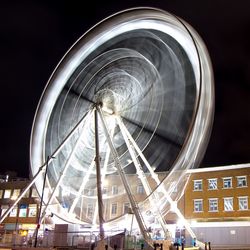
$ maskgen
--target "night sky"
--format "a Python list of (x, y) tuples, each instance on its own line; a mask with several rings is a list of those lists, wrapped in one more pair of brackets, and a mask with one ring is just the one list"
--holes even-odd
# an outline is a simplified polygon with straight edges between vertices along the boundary
[(101, 1), (91, 0), (86, 7), (87, 1), (5, 1), (0, 2), (0, 70), (1, 74), (0, 107), (1, 120), (0, 141), (0, 160), (1, 174), (8, 170), (17, 171), (18, 176), (29, 177), (29, 148), (31, 128), (36, 108), (46, 83), (49, 77), (59, 61), (72, 44), (86, 31), (104, 18), (116, 12), (127, 8), (143, 6), (157, 7), (181, 17), (196, 29), (206, 44), (212, 61), (215, 81), (215, 111), (214, 122), (210, 141), (201, 166), (205, 167), (244, 163), (250, 162), (250, 14), (250, 1), (212, 1), (208, 0), (200, 1), (169, 1), (165, 0), (159, 1), (127, 1)]

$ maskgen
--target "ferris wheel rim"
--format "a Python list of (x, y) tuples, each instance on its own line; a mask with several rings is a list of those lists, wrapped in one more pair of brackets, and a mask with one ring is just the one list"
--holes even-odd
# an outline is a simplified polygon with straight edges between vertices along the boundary
[[(127, 19), (134, 17), (131, 13), (136, 12), (141, 13), (141, 18), (146, 16), (145, 11), (154, 15), (159, 14), (165, 16), (167, 12), (154, 8), (134, 8), (132, 9), (126, 10), (115, 14), (105, 19), (92, 28), (81, 37), (68, 51), (58, 65), (54, 71), (47, 84), (43, 93), (36, 112), (33, 124), (32, 130), (31, 145), (30, 149), (31, 161), (31, 174), (34, 175), (36, 171), (42, 164), (45, 158), (44, 143), (44, 138), (37, 138), (39, 135), (38, 126), (40, 130), (40, 121), (44, 120), (43, 123), (43, 127), (42, 131), (46, 131), (46, 127), (48, 122), (48, 118), (50, 115), (55, 104), (55, 103), (51, 102), (52, 99), (56, 100), (60, 94), (64, 84), (61, 84), (60, 88), (58, 88), (57, 94), (53, 92), (53, 88), (58, 84), (57, 80), (59, 75), (60, 79), (63, 76), (66, 80), (68, 76), (65, 76), (65, 68), (70, 67), (75, 68), (71, 66), (72, 61), (72, 57), (76, 56), (79, 52), (78, 48), (81, 48), (82, 52), (86, 50), (86, 43), (91, 43), (91, 39), (96, 39), (95, 35), (102, 37), (103, 33), (99, 31), (108, 26), (113, 31), (112, 22), (116, 19), (122, 23)], [(207, 113), (206, 125), (202, 132), (206, 135), (201, 139), (205, 142), (208, 135), (209, 125), (212, 121), (212, 115), (213, 111), (212, 109)], [(209, 87), (212, 89), (206, 91), (211, 93), (206, 93), (208, 97), (207, 102), (211, 105), (213, 97), (213, 88)], [(190, 140), (195, 137), (193, 134), (193, 130), (191, 129), (189, 134), (187, 137), (187, 145), (191, 144)], [(201, 110), (200, 105), (207, 106), (203, 105), (205, 101), (203, 97), (200, 98), (203, 103), (199, 103), (198, 99), (196, 100), (197, 110)], [(34, 156), (34, 150), (36, 155), (37, 153), (39, 159), (40, 157), (40, 161), (32, 160)], [(43, 111), (45, 109), (49, 106), (47, 105), (51, 105), (49, 109), (46, 114), (42, 114), (41, 107)], [(194, 126), (196, 130), (198, 126), (197, 119), (193, 118)], [(197, 112), (196, 116), (200, 116), (202, 112), (203, 114), (205, 108), (203, 106), (202, 111)], [(198, 47), (204, 48), (203, 43), (199, 41)], [(196, 86), (199, 94), (201, 90), (200, 86)], [(40, 144), (40, 149), (34, 149), (37, 147), (36, 143)], [(183, 159), (178, 158), (177, 161), (178, 165)], [(182, 150), (186, 152), (191, 149), (185, 149)], [(206, 63), (210, 65), (209, 59)], [(205, 85), (202, 81), (201, 86)], [(174, 17), (171, 14), (170, 19)], [(54, 86), (49, 85), (52, 82)], [(177, 21), (176, 20), (175, 16), (173, 21)], [(199, 39), (196, 35), (195, 39)], [(83, 50), (82, 46), (85, 46)], [(209, 80), (213, 81), (212, 79)]]

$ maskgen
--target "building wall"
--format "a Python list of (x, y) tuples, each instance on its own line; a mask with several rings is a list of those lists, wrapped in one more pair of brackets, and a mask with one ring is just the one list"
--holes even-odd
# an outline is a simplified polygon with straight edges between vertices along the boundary
[[(250, 219), (250, 202), (249, 204), (250, 196), (250, 166), (243, 166), (240, 168), (232, 168), (234, 167), (226, 168), (220, 167), (222, 168), (199, 169), (195, 171), (190, 171), (191, 175), (190, 180), (187, 186), (185, 193), (185, 207), (184, 214), (186, 219), (195, 219), (198, 221), (210, 221), (219, 220), (217, 221), (233, 220)], [(218, 199), (218, 207), (217, 211), (210, 211), (209, 204), (209, 199)], [(247, 209), (243, 211), (239, 207), (239, 197), (247, 197)], [(225, 198), (232, 198), (233, 202), (233, 207), (232, 211), (225, 211)], [(194, 211), (194, 202), (199, 199), (203, 201), (203, 208), (201, 212)], [(208, 179), (217, 179), (217, 188), (212, 190), (208, 187)], [(228, 177), (232, 177), (232, 187), (226, 188), (223, 185), (223, 179)], [(237, 184), (237, 178), (241, 177), (246, 176), (246, 186), (240, 187)], [(194, 190), (194, 182), (201, 179), (202, 183), (202, 190)]]
[[(189, 220), (191, 225), (198, 235), (199, 239), (203, 237), (205, 241), (209, 241), (213, 234), (215, 228), (220, 228), (218, 226), (207, 228), (206, 226), (200, 227), (195, 227), (192, 223), (193, 221), (200, 222), (216, 222), (241, 221), (250, 222), (250, 164), (242, 164), (242, 165), (189, 170), (187, 173), (190, 177), (183, 196), (178, 203), (178, 206), (185, 218)], [(122, 215), (124, 211), (124, 203), (129, 203), (128, 195), (125, 192), (119, 176), (115, 175), (108, 176), (103, 184), (106, 190), (103, 196), (105, 219), (107, 221), (118, 217)], [(14, 190), (18, 189), (23, 190), (29, 182), (28, 180), (22, 181), (4, 181), (0, 183), (0, 199), (0, 205), (9, 205), (13, 204), (12, 196), (14, 195)], [(138, 187), (140, 183), (137, 175), (128, 175), (127, 178), (135, 200), (138, 202), (144, 201), (146, 195), (145, 191), (138, 193)], [(20, 224), (31, 224), (36, 225), (36, 216), (32, 217), (12, 217), (8, 216), (0, 226)], [(235, 226), (229, 228), (225, 227), (220, 230), (222, 235), (230, 235), (227, 237), (237, 237), (242, 240), (240, 236), (242, 231), (242, 227), (235, 229)], [(26, 204), (27, 208), (31, 204), (39, 204), (40, 200), (33, 196), (31, 190), (26, 198), (22, 199), (19, 204)], [(165, 216), (165, 220), (170, 224), (176, 223), (178, 219), (174, 212), (170, 212)], [(218, 203), (217, 211), (210, 211), (209, 206), (209, 199), (217, 199)], [(225, 211), (225, 198), (232, 198), (233, 202), (232, 211)], [(194, 212), (194, 200), (203, 200), (202, 211)], [(87, 208), (88, 202), (96, 204), (96, 199), (90, 197), (89, 201), (83, 204), (83, 219), (87, 214)], [(247, 202), (245, 210), (240, 210), (239, 205), (239, 200), (240, 196), (246, 198)], [(209, 189), (208, 181), (212, 179), (218, 180), (216, 189)], [(223, 183), (226, 178), (231, 178), (232, 182), (232, 186), (226, 189)], [(201, 190), (194, 190), (194, 182), (198, 180), (202, 182)], [(245, 177), (245, 184), (239, 188), (238, 183), (239, 177)], [(153, 189), (155, 185), (151, 176), (147, 175), (148, 181)], [(111, 214), (112, 204), (117, 204), (117, 210), (115, 214)], [(96, 196), (96, 185), (93, 181), (92, 187), (94, 192), (90, 192), (92, 196)], [(3, 198), (5, 190), (12, 190), (8, 198)], [(165, 177), (167, 173), (163, 173), (159, 175), (160, 179)], [(245, 225), (243, 230), (249, 230), (249, 225)], [(112, 193), (115, 186), (117, 189), (117, 194)], [(92, 223), (91, 218), (87, 218)], [(14, 231), (13, 226), (11, 231)], [(226, 242), (229, 240), (225, 238)]]
[[(25, 239), (31, 229), (33, 232), (36, 227), (37, 221), (37, 217), (38, 205), (40, 201), (36, 192), (33, 186), (17, 204), (12, 211), (6, 217), (1, 224), (1, 230), (0, 234), (2, 243), (8, 243), (8, 241), (12, 241), (12, 236), (14, 231), (17, 231), (19, 239)], [(22, 190), (26, 188), (29, 183), (29, 179), (17, 179), (0, 181), (0, 215), (2, 216), (9, 207), (13, 205), (16, 199), (22, 191)], [(6, 198), (6, 194), (8, 194)]]

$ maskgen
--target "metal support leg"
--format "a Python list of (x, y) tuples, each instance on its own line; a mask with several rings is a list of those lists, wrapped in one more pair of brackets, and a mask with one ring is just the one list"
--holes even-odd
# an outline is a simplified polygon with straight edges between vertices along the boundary
[(134, 199), (131, 191), (123, 169), (121, 164), (119, 160), (119, 156), (111, 139), (110, 136), (104, 117), (102, 113), (102, 111), (97, 105), (98, 114), (99, 112), (100, 116), (105, 134), (114, 159), (117, 170), (120, 176), (125, 189), (127, 194), (133, 211), (137, 220), (140, 229), (143, 236), (146, 241), (150, 242), (150, 237), (146, 229), (143, 219), (141, 215), (138, 207), (135, 200)]
[[(57, 189), (62, 181), (67, 170), (74, 155), (78, 147), (80, 142), (81, 142), (82, 136), (83, 136), (85, 131), (84, 128), (83, 128), (78, 139), (73, 148), (68, 159), (67, 160), (59, 178), (57, 181), (56, 185), (53, 190), (51, 195), (43, 211), (42, 217), (44, 217), (46, 213), (46, 210), (48, 206), (51, 202), (55, 196), (56, 192)], [(89, 112), (87, 118), (93, 113), (91, 112)]]
[(131, 142), (143, 161), (148, 169), (152, 177), (155, 181), (157, 185), (161, 185), (159, 187), (162, 192), (163, 192), (166, 199), (167, 199), (174, 211), (183, 223), (183, 224), (187, 230), (190, 234), (192, 238), (196, 238), (195, 234), (194, 233), (189, 224), (180, 211), (176, 204), (176, 202), (174, 202), (168, 192), (164, 187), (165, 186), (159, 184), (161, 183), (157, 174), (155, 173), (145, 157), (132, 137), (129, 132), (124, 125), (123, 128)]
[(138, 176), (141, 181), (147, 195), (148, 197), (149, 195), (149, 201), (152, 207), (156, 207), (156, 217), (160, 224), (163, 230), (165, 235), (166, 235), (167, 231), (164, 220), (160, 212), (157, 204), (159, 200), (158, 193), (152, 193), (151, 187), (150, 186), (139, 162), (136, 156), (134, 148), (126, 134), (125, 130), (124, 125), (119, 117), (117, 117), (117, 121), (121, 131), (126, 144), (130, 154), (135, 166), (137, 173)]
[(99, 144), (98, 124), (98, 114), (96, 108), (94, 112), (95, 116), (95, 141), (96, 155), (95, 159), (96, 165), (96, 171), (97, 189), (98, 204), (99, 216), (99, 226), (100, 240), (103, 241), (104, 239), (104, 230), (103, 226), (104, 222), (103, 213), (103, 208), (102, 191), (101, 174), (100, 163)]

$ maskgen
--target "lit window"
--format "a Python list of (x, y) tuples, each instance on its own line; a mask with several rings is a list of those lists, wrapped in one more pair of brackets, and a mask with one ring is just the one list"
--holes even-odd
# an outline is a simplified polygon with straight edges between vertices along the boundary
[(33, 198), (35, 198), (39, 197), (38, 194), (37, 190), (35, 189), (37, 188), (32, 188), (32, 194), (31, 194)]
[(89, 189), (88, 192), (88, 196), (94, 196), (94, 192), (95, 194), (94, 189)]
[(1, 216), (3, 216), (8, 209), (10, 207), (7, 205), (1, 205)]
[(246, 176), (237, 176), (237, 187), (246, 187), (247, 185), (247, 180)]
[(25, 204), (21, 204), (19, 210), (19, 217), (27, 217), (27, 205)]
[(232, 188), (232, 177), (227, 177), (223, 178), (223, 188), (226, 188), (224, 189), (228, 188)]
[(194, 202), (194, 212), (202, 212), (203, 210), (203, 200), (201, 199), (195, 199)]
[(137, 194), (143, 194), (144, 192), (144, 188), (142, 184), (139, 184), (137, 187)]
[(16, 217), (17, 216), (17, 212), (18, 208), (16, 205), (10, 212), (9, 216), (12, 217)]
[(126, 202), (127, 203), (124, 203), (123, 207), (123, 211), (124, 213), (128, 213), (130, 210), (130, 203)]
[(210, 212), (214, 212), (218, 211), (218, 199), (216, 198), (210, 198), (209, 201), (209, 210)]
[(233, 211), (233, 197), (226, 197), (228, 198), (224, 198), (224, 211)]
[(0, 190), (0, 200), (3, 196), (3, 190)]
[[(84, 194), (88, 196), (94, 196), (94, 189), (84, 189)], [(70, 195), (70, 192), (67, 194)]]
[(111, 215), (116, 215), (117, 213), (117, 204), (115, 203), (114, 202), (111, 206)]
[(102, 194), (107, 194), (107, 188), (105, 187), (103, 187)]
[(37, 207), (37, 205), (35, 204), (29, 204), (29, 210), (28, 217), (36, 217)]
[(30, 196), (30, 190), (26, 190), (28, 191), (24, 194), (23, 198), (29, 198)]
[(248, 210), (248, 197), (246, 196), (242, 197), (238, 197), (239, 206), (239, 210)]
[(215, 178), (211, 179), (208, 179), (208, 188), (209, 190), (213, 190), (217, 189), (217, 179)]
[(118, 188), (115, 184), (115, 186), (112, 186), (112, 195), (114, 195), (118, 194)]
[(92, 219), (93, 217), (94, 212), (94, 208), (93, 204), (89, 203), (87, 206), (87, 217)]
[(201, 191), (202, 189), (202, 180), (194, 180), (194, 191)]
[(20, 189), (14, 189), (13, 192), (12, 197), (13, 199), (17, 199), (19, 197), (20, 193)]
[(12, 190), (9, 189), (5, 190), (4, 194), (4, 198), (10, 198), (11, 196), (11, 191)]

